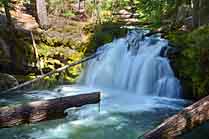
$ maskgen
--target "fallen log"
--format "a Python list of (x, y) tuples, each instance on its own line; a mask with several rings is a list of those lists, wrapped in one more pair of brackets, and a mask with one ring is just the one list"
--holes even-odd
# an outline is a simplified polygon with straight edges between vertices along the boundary
[(42, 75), (37, 78), (34, 79), (23, 83), (16, 86), (7, 90), (0, 92), (0, 95), (5, 95), (3, 94), (7, 95), (7, 93), (20, 89), (24, 87), (40, 80), (48, 76), (50, 76), (54, 74), (55, 73), (59, 73), (65, 70), (70, 67), (72, 67), (79, 64), (83, 63), (87, 61), (95, 58), (99, 55), (101, 54), (99, 53), (97, 53), (93, 55), (85, 58), (79, 61), (69, 64), (67, 64), (67, 65), (57, 69), (53, 70), (52, 71)]
[(160, 34), (165, 32), (158, 30), (153, 30), (155, 31), (151, 31), (148, 33), (144, 35), (147, 37), (149, 37), (153, 35), (157, 34), (161, 33)]
[(68, 108), (75, 107), (79, 107), (88, 104), (94, 104), (99, 103), (100, 99), (100, 95), (99, 91), (94, 93), (88, 94), (82, 94), (74, 96), (71, 96), (53, 99), (49, 100), (37, 101), (26, 104), (20, 105), (13, 107), (4, 107), (0, 108), (0, 128), (9, 127), (28, 123), (41, 122), (39, 121), (51, 120), (55, 119), (62, 118), (66, 115), (64, 111)]
[(185, 133), (196, 127), (197, 127), (206, 122), (209, 120), (209, 95), (201, 100), (186, 108), (177, 114), (171, 117), (166, 120), (160, 125), (153, 130), (149, 132), (144, 135), (145, 139), (175, 139)]

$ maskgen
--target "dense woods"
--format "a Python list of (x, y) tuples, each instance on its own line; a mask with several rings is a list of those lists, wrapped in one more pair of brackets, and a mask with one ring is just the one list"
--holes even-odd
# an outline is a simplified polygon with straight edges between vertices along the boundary
[[(69, 84), (74, 84), (85, 66), (78, 62), (75, 67), (74, 62), (87, 58), (96, 52), (97, 48), (118, 38), (125, 36), (128, 30), (123, 26), (133, 26), (140, 27), (151, 30), (151, 35), (159, 33), (173, 45), (171, 46), (175, 48), (179, 51), (171, 54), (167, 53), (176, 76), (181, 82), (183, 90), (183, 98), (196, 101), (208, 96), (209, 84), (209, 0), (0, 0), (0, 94), (6, 90), (12, 88), (19, 89), (17, 84), (28, 83), (26, 88), (22, 85), (20, 89), (29, 89), (27, 90), (52, 88), (58, 85)], [(165, 135), (173, 136), (166, 130), (175, 130), (175, 128), (181, 128), (182, 132), (186, 131), (180, 127), (185, 121), (182, 122), (182, 112), (175, 116), (179, 119), (180, 123), (175, 124), (176, 121), (172, 118), (165, 122), (165, 125), (145, 135), (148, 138), (161, 138)], [(185, 111), (191, 113), (195, 116), (196, 109), (199, 113), (199, 108), (203, 102), (201, 104), (197, 103), (194, 108), (194, 114), (186, 109)], [(55, 72), (63, 67), (67, 67), (60, 72)], [(208, 121), (208, 116), (203, 118), (203, 122)], [(202, 109), (201, 114), (203, 110), (208, 113), (207, 107)], [(0, 118), (5, 116), (1, 113), (2, 109), (0, 109)], [(191, 128), (196, 127), (192, 122)], [(177, 133), (171, 132), (176, 136)], [(192, 118), (193, 122), (197, 122)], [(73, 64), (73, 67), (68, 65)]]

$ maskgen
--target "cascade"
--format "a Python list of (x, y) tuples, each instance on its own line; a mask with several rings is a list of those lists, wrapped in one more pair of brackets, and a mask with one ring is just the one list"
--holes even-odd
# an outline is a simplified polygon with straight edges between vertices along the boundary
[(168, 41), (159, 37), (153, 36), (149, 37), (145, 37), (145, 31), (141, 30), (133, 30), (128, 33), (126, 37), (116, 40), (99, 48), (96, 52), (102, 52), (102, 55), (96, 59), (92, 60), (87, 63), (86, 69), (81, 78), (81, 82), (88, 86), (97, 87), (103, 87), (115, 89), (120, 89), (142, 95), (147, 95), (160, 96), (174, 98), (180, 98), (181, 94), (181, 88), (179, 80), (175, 76), (173, 72), (169, 63), (169, 59), (165, 57), (166, 53), (166, 49), (169, 48)]

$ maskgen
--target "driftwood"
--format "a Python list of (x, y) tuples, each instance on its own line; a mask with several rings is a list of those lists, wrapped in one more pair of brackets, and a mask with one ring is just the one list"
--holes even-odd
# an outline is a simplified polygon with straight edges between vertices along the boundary
[(178, 137), (194, 128), (199, 126), (209, 120), (209, 95), (201, 100), (186, 108), (177, 114), (166, 120), (160, 125), (153, 130), (149, 132), (144, 135), (145, 139), (175, 139)]
[(6, 94), (13, 91), (17, 90), (31, 84), (40, 80), (48, 76), (50, 76), (54, 74), (55, 73), (59, 73), (65, 70), (70, 67), (80, 64), (92, 59), (96, 58), (100, 53), (97, 53), (93, 55), (85, 58), (81, 60), (67, 65), (60, 68), (56, 69), (52, 71), (42, 75), (35, 79), (25, 82), (14, 87), (4, 91), (0, 92), (0, 95)]
[(82, 94), (74, 96), (70, 96), (66, 97), (53, 99), (49, 100), (37, 101), (26, 104), (13, 107), (4, 107), (0, 108), (0, 128), (9, 127), (29, 123), (39, 122), (42, 121), (55, 119), (62, 118), (66, 115), (64, 111), (68, 108), (75, 107), (79, 107), (88, 104), (94, 104), (99, 103), (100, 99), (100, 94), (101, 93), (97, 92), (96, 93), (86, 94)]

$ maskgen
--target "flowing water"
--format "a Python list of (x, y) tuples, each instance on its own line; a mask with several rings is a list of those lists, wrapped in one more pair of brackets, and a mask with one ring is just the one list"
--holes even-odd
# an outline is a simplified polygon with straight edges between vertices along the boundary
[(90, 61), (82, 78), (84, 83), (89, 86), (102, 87), (106, 87), (115, 89), (119, 89), (131, 92), (141, 96), (143, 95), (160, 96), (174, 98), (180, 98), (181, 94), (181, 87), (179, 81), (175, 77), (173, 72), (169, 64), (169, 60), (165, 57), (160, 56), (165, 55), (166, 51), (169, 47), (167, 41), (163, 39), (155, 37), (151, 37), (147, 38), (143, 36), (143, 31), (133, 31), (128, 33), (127, 37), (113, 41), (113, 42), (102, 47), (97, 51), (103, 54), (97, 59)]
[(35, 91), (31, 91), (21, 96), (14, 96), (9, 98), (1, 99), (1, 105), (13, 104), (24, 101), (46, 99), (56, 98), (59, 97), (91, 92), (96, 90), (102, 92), (102, 99), (100, 104), (86, 106), (79, 108), (74, 108), (66, 110), (68, 114), (67, 118), (63, 119), (16, 127), (8, 129), (0, 129), (0, 139), (135, 139), (156, 126), (166, 118), (182, 109), (187, 103), (186, 101), (181, 99), (181, 86), (179, 80), (175, 78), (174, 74), (170, 66), (169, 61), (166, 57), (166, 51), (170, 48), (167, 41), (156, 36), (150, 37), (145, 37), (143, 34), (147, 31), (135, 30), (128, 33), (127, 37), (116, 40), (99, 48), (97, 52), (101, 53), (99, 57), (86, 63), (85, 69), (77, 85), (72, 86), (68, 85), (58, 87), (53, 90)]

